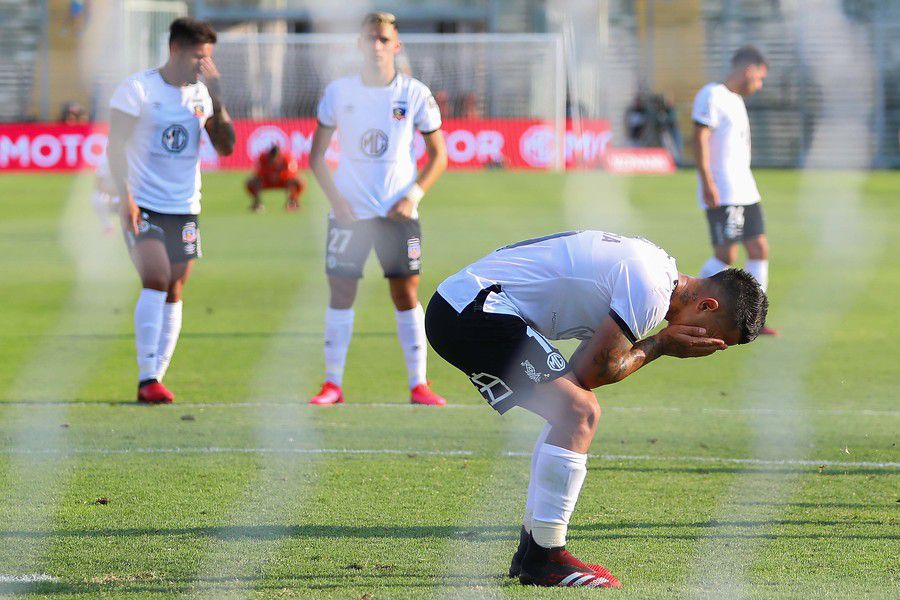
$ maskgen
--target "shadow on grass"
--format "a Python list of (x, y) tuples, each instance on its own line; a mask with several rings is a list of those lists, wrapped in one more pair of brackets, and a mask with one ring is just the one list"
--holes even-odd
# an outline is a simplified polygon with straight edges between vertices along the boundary
[(828, 465), (823, 468), (811, 465), (807, 466), (758, 466), (754, 465), (740, 466), (719, 466), (708, 464), (701, 466), (685, 467), (668, 466), (662, 467), (605, 465), (589, 466), (587, 471), (595, 471), (610, 472), (614, 471), (642, 473), (675, 473), (701, 475), (734, 474), (755, 474), (788, 476), (789, 475), (808, 475), (813, 474), (823, 476), (863, 475), (881, 475), (888, 476), (900, 474), (900, 468), (880, 467), (843, 467), (835, 465)]

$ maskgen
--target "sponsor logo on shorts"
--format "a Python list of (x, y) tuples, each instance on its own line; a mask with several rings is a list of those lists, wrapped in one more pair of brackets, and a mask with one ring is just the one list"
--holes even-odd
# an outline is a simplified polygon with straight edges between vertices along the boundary
[(197, 245), (193, 243), (185, 243), (184, 246), (184, 253), (187, 255), (192, 255), (196, 252), (197, 248)]
[(139, 234), (147, 233), (150, 229), (151, 225), (146, 219), (146, 215), (143, 215), (143, 217), (139, 224), (138, 228)]
[(566, 366), (566, 361), (559, 352), (553, 352), (547, 356), (547, 363), (548, 367), (554, 371), (558, 372), (563, 370)]
[(161, 142), (163, 147), (170, 153), (179, 153), (184, 150), (187, 145), (189, 136), (186, 128), (179, 124), (172, 124), (165, 129), (162, 135)]
[(549, 374), (539, 373), (535, 368), (530, 361), (526, 359), (523, 363), (519, 363), (524, 367), (526, 376), (536, 383), (541, 383), (541, 381), (549, 379)]

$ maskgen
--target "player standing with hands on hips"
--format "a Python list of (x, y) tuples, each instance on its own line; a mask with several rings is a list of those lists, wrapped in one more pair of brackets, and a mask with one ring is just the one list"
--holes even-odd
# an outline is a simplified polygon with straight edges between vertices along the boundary
[[(700, 277), (709, 277), (730, 267), (737, 260), (737, 242), (742, 241), (747, 253), (746, 270), (753, 275), (765, 291), (768, 285), (768, 247), (759, 192), (751, 170), (751, 141), (749, 120), (744, 100), (760, 90), (768, 73), (768, 64), (761, 52), (753, 46), (745, 46), (736, 51), (731, 60), (731, 69), (724, 83), (708, 83), (695, 97), (692, 115), (695, 124), (694, 147), (698, 173), (698, 198), (701, 208), (706, 210), (714, 254), (701, 268)], [(763, 327), (761, 334), (779, 335), (774, 329)]]
[[(364, 60), (360, 73), (332, 81), (326, 88), (318, 108), (318, 126), (314, 134), (310, 154), (310, 166), (331, 205), (326, 250), (326, 271), (331, 292), (325, 320), (325, 383), (309, 403), (322, 406), (344, 402), (342, 379), (353, 328), (353, 305), (364, 265), (373, 246), (383, 269), (396, 310), (397, 331), (407, 365), (411, 403), (442, 406), (447, 402), (429, 388), (426, 378), (427, 343), (425, 336), (424, 313), (417, 296), (421, 256), (421, 236), (417, 205), (446, 168), (447, 156), (441, 128), (441, 115), (432, 94), (424, 84), (397, 71), (394, 61), (401, 48), (395, 16), (380, 11), (365, 16), (358, 44)], [(339, 131), (342, 155), (333, 177), (324, 156), (335, 128)], [(415, 129), (423, 134), (428, 161), (418, 174), (413, 149)]]
[(216, 151), (223, 156), (231, 155), (236, 136), (231, 120), (221, 101), (219, 72), (212, 59), (213, 47), (217, 40), (216, 32), (208, 23), (189, 18), (178, 18), (170, 25), (169, 58), (162, 67), (137, 73), (123, 82), (112, 95), (108, 152), (110, 170), (121, 200), (121, 220), (132, 260), (141, 279), (142, 289), (135, 308), (134, 319), (139, 380), (137, 400), (149, 404), (171, 403), (175, 397), (162, 383), (177, 342), (182, 322), (182, 291), (195, 259), (201, 256), (199, 222), (201, 187), (199, 147), (202, 127), (206, 130)]

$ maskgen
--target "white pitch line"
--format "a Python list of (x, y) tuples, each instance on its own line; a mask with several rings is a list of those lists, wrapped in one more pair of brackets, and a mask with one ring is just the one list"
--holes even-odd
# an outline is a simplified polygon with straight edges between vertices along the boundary
[[(602, 406), (603, 411), (630, 413), (629, 412), (678, 414), (704, 414), (742, 416), (765, 416), (798, 415), (882, 417), (900, 417), (900, 411), (872, 409), (813, 409), (793, 410), (746, 408), (729, 408), (707, 407), (690, 408), (658, 406)], [(418, 406), (403, 402), (393, 403), (368, 403), (348, 404), (332, 407), (313, 407), (301, 402), (186, 402), (175, 404), (169, 407), (161, 407), (160, 410), (170, 410), (180, 408), (282, 408), (287, 407), (308, 409), (313, 411), (369, 409), (474, 410), (486, 410), (482, 404), (449, 404), (439, 409)], [(76, 408), (94, 407), (101, 408), (127, 408), (131, 407), (143, 409), (148, 407), (135, 403), (112, 403), (100, 401), (10, 401), (0, 403), (0, 408), (7, 406), (28, 406), (37, 408), (66, 406)]]
[(11, 575), (0, 574), (0, 583), (26, 583), (49, 582), (57, 581), (57, 578), (49, 575), (43, 574)]
[[(54, 455), (59, 454), (109, 455), (148, 454), (255, 454), (344, 455), (409, 455), (483, 457), (489, 456), (466, 450), (368, 449), (317, 448), (251, 448), (229, 447), (174, 447), (170, 448), (70, 448), (64, 452), (52, 449), (42, 450), (15, 448), (0, 448), (0, 454)], [(606, 461), (679, 462), (692, 462), (734, 464), (761, 466), (863, 467), (885, 469), (900, 469), (900, 462), (850, 461), (817, 460), (809, 459), (766, 459), (722, 457), (589, 454), (590, 459)], [(519, 458), (532, 456), (529, 452), (506, 451), (500, 454), (501, 457)]]

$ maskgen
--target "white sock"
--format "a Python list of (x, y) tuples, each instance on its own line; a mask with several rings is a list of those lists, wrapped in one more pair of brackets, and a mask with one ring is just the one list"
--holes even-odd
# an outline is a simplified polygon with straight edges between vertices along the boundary
[(729, 265), (723, 262), (714, 256), (713, 256), (703, 265), (699, 273), (700, 278), (705, 278), (710, 277), (731, 267)]
[(587, 472), (586, 465), (587, 455), (544, 443), (540, 449), (535, 471), (534, 510), (531, 533), (536, 543), (545, 548), (565, 546), (567, 528)]
[(134, 313), (134, 321), (139, 381), (156, 378), (157, 372), (157, 356), (163, 320), (163, 309), (167, 295), (165, 291), (143, 288), (137, 301)]
[(410, 389), (421, 383), (426, 383), (426, 372), (427, 350), (425, 327), (425, 314), (420, 303), (415, 308), (403, 311), (395, 311), (398, 337), (405, 357), (408, 373), (408, 377)]
[(354, 313), (353, 309), (335, 309), (328, 307), (326, 311), (324, 344), (325, 366), (325, 380), (341, 386), (348, 351), (353, 331)]
[(764, 291), (767, 291), (768, 281), (768, 260), (758, 260), (748, 259), (745, 266), (747, 271), (757, 280)]
[(182, 300), (177, 302), (164, 304), (161, 334), (159, 340), (157, 362), (157, 380), (162, 381), (168, 368), (177, 343), (182, 325)]
[(534, 495), (536, 466), (541, 448), (545, 442), (548, 435), (551, 429), (551, 425), (546, 422), (537, 439), (531, 459), (531, 467), (523, 521), (523, 526), (527, 532), (531, 533), (534, 509)]

